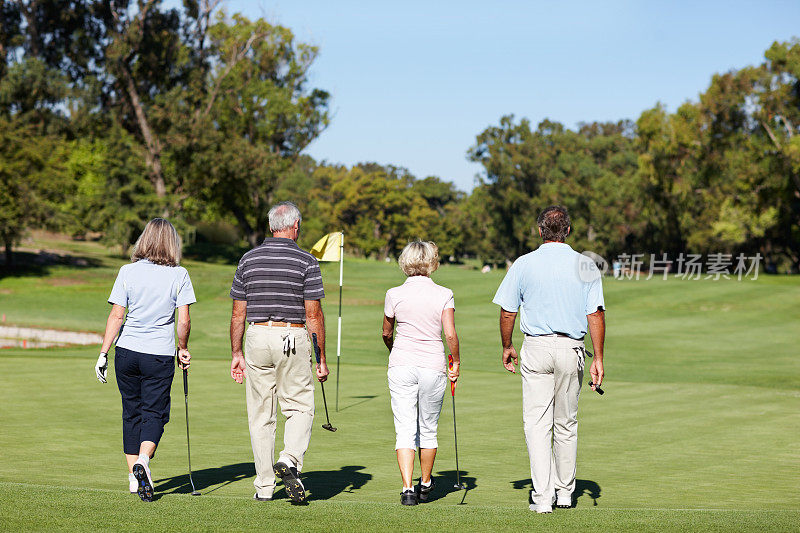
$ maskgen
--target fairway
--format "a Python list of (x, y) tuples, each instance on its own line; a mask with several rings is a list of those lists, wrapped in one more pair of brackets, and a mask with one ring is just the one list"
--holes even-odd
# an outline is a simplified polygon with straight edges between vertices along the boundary
[[(800, 365), (796, 357), (800, 331), (800, 277), (761, 277), (757, 280), (604, 280), (607, 309), (606, 378), (602, 397), (583, 387), (580, 410), (576, 508), (542, 516), (528, 511), (530, 476), (523, 433), (520, 378), (501, 369), (497, 307), (490, 302), (504, 272), (483, 273), (465, 266), (443, 266), (432, 278), (454, 291), (463, 365), (457, 393), (459, 461), (468, 492), (451, 490), (455, 480), (451, 404), (447, 397), (441, 416), (434, 502), (409, 509), (399, 505), (400, 481), (394, 455), (394, 431), (386, 381), (387, 352), (380, 337), (384, 291), (405, 279), (396, 265), (349, 258), (345, 261), (344, 320), (338, 413), (334, 406), (338, 264), (323, 264), (330, 378), (325, 387), (336, 433), (323, 432), (322, 396), (317, 388), (317, 415), (303, 475), (311, 502), (307, 507), (291, 507), (280, 484), (274, 502), (253, 502), (253, 468), (243, 389), (229, 378), (229, 288), (235, 265), (185, 261), (199, 301), (192, 308), (190, 412), (193, 477), (202, 497), (189, 497), (182, 384), (178, 373), (173, 386), (171, 419), (152, 465), (158, 500), (147, 505), (129, 493), (121, 445), (120, 399), (111, 367), (108, 385), (98, 384), (93, 371), (98, 347), (0, 350), (0, 426), (0, 526), (3, 530), (92, 529), (207, 530), (367, 530), (404, 529), (485, 530), (797, 531), (800, 518)], [(87, 258), (87, 267), (51, 266), (0, 279), (0, 311), (11, 324), (102, 332), (109, 307), (105, 302), (122, 258), (113, 257), (97, 244), (44, 239), (36, 245)], [(513, 337), (518, 348), (522, 338), (517, 328)]]

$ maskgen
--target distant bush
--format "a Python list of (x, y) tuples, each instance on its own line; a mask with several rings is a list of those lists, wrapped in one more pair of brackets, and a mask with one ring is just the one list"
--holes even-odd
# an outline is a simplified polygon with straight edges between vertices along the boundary
[(240, 243), (242, 239), (237, 230), (232, 224), (222, 221), (216, 222), (200, 222), (195, 225), (196, 233), (196, 243), (206, 243), (220, 245), (235, 245)]

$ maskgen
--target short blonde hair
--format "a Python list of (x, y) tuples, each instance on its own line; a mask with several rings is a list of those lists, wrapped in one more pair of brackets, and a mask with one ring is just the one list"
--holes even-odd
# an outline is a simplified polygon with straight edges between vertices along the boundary
[(131, 263), (144, 259), (148, 260), (155, 264), (174, 267), (179, 265), (181, 257), (181, 239), (173, 225), (164, 218), (155, 218), (148, 223), (143, 232), (134, 245), (131, 256)]
[(408, 276), (430, 276), (439, 266), (438, 246), (433, 241), (412, 241), (405, 246), (398, 259), (398, 263), (402, 271)]

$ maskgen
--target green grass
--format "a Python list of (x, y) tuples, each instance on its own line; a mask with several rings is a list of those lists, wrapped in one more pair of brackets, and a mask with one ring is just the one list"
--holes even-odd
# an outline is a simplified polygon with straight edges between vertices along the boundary
[[(499, 366), (498, 310), (490, 301), (503, 272), (484, 275), (467, 268), (444, 266), (433, 278), (454, 290), (464, 364), (457, 397), (460, 465), (471, 490), (453, 493), (452, 410), (446, 402), (440, 422), (439, 499), (422, 507), (403, 509), (397, 500), (400, 486), (393, 450), (394, 437), (385, 373), (387, 354), (379, 335), (384, 290), (404, 280), (396, 266), (348, 259), (345, 269), (343, 356), (340, 377), (339, 412), (330, 412), (338, 433), (321, 431), (324, 414), (318, 393), (317, 419), (304, 470), (312, 504), (302, 509), (289, 505), (281, 488), (272, 503), (252, 502), (253, 466), (242, 388), (228, 378), (229, 285), (234, 266), (186, 262), (200, 302), (192, 308), (193, 328), (190, 403), (194, 480), (204, 494), (196, 499), (187, 494), (184, 415), (180, 378), (174, 382), (172, 418), (153, 464), (159, 501), (145, 505), (129, 493), (121, 446), (120, 399), (113, 380), (103, 387), (94, 378), (95, 347), (0, 351), (0, 502), (1, 529), (140, 529), (139, 523), (153, 530), (286, 529), (378, 530), (382, 529), (605, 530), (797, 531), (800, 518), (800, 365), (797, 360), (799, 277), (763, 277), (756, 281), (605, 281), (608, 329), (605, 397), (584, 390), (581, 400), (577, 508), (540, 517), (526, 509), (530, 478), (521, 423), (520, 380)], [(31, 274), (0, 278), (0, 311), (10, 323), (102, 332), (108, 310), (105, 300), (121, 261), (94, 244), (54, 241), (41, 243), (91, 258), (95, 267), (51, 266)], [(328, 348), (331, 365), (335, 370), (338, 265), (322, 265), (327, 294)], [(335, 402), (335, 374), (326, 386), (330, 406)]]

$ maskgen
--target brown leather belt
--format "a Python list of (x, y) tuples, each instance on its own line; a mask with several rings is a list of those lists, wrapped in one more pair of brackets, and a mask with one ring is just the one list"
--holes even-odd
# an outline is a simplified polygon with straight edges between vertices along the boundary
[(268, 326), (273, 327), (289, 327), (302, 328), (306, 325), (302, 323), (293, 323), (281, 322), (270, 321), (266, 322), (254, 322), (250, 325)]

